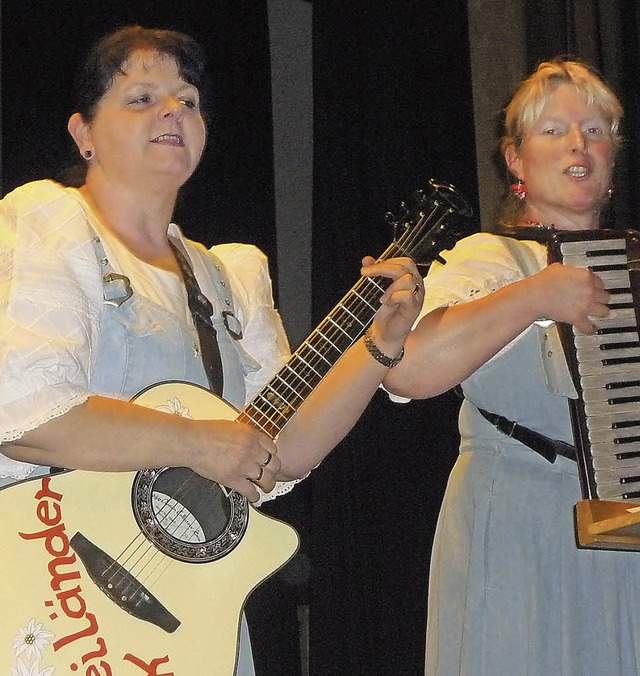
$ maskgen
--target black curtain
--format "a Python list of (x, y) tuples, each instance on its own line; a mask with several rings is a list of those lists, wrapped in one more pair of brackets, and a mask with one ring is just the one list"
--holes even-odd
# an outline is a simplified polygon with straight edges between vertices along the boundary
[[(391, 236), (382, 215), (431, 176), (456, 184), (477, 205), (476, 167), (493, 160), (475, 156), (467, 16), (467, 2), (437, 3), (402, 0), (371, 10), (367, 2), (324, 0), (314, 3), (314, 81), (315, 123), (313, 251), (314, 255), (313, 306), (316, 322), (355, 280), (361, 255), (380, 253)], [(384, 393), (378, 393), (350, 436), (312, 475), (311, 550), (311, 676), (414, 675), (423, 674), (428, 567), (433, 531), (444, 487), (457, 447), (456, 413), (459, 404), (451, 392), (429, 401), (401, 405), (390, 403)], [(638, 73), (640, 4), (625, 0), (528, 0), (522, 4), (524, 33), (512, 37), (525, 43), (526, 60), (520, 77), (525, 77), (541, 59), (569, 53), (593, 62), (618, 92), (626, 110), (624, 126), (625, 145), (617, 163), (611, 225), (638, 228), (640, 134)], [(483, 3), (500, 22), (500, 1)], [(501, 69), (500, 59), (492, 58), (491, 68)], [(493, 116), (507, 101), (496, 100)]]
[[(476, 191), (472, 99), (465, 2), (435, 3), (401, 0), (371, 8), (369, 3), (326, 0), (314, 3), (314, 142), (313, 307), (316, 323), (357, 279), (363, 254), (380, 255), (393, 235), (384, 218), (387, 211), (398, 213), (398, 205), (431, 178), (456, 185), (475, 205)], [(312, 676), (417, 675), (423, 672), (427, 585), (431, 540), (446, 478), (457, 451), (456, 411), (459, 403), (451, 393), (429, 401), (394, 404), (380, 391), (347, 440), (312, 474), (312, 547), (310, 672)]]

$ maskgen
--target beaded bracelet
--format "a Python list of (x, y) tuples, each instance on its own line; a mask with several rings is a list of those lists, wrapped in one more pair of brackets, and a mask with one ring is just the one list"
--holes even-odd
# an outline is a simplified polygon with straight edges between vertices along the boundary
[(398, 355), (394, 357), (390, 357), (386, 355), (378, 348), (373, 339), (370, 328), (365, 333), (364, 338), (364, 342), (367, 349), (371, 356), (378, 362), (387, 368), (391, 368), (397, 365), (402, 359), (404, 355), (404, 346)]

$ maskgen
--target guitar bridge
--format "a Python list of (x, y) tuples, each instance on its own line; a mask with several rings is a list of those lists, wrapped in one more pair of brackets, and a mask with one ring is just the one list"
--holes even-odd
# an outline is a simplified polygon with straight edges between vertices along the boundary
[(90, 578), (103, 593), (118, 606), (136, 618), (152, 623), (168, 633), (174, 632), (180, 625), (180, 621), (161, 604), (138, 580), (107, 554), (89, 540), (82, 533), (78, 532), (70, 539), (70, 544), (84, 565)]

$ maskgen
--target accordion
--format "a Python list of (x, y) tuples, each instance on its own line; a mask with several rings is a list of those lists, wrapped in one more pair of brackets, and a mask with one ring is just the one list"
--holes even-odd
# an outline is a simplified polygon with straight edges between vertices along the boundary
[(587, 267), (601, 278), (610, 295), (608, 318), (591, 318), (596, 330), (595, 334), (584, 334), (572, 325), (558, 324), (563, 347), (579, 398), (569, 401), (583, 499), (575, 507), (577, 545), (581, 547), (607, 549), (640, 550), (640, 231), (603, 230), (599, 231), (554, 231), (549, 241), (549, 262), (559, 262), (578, 267)]

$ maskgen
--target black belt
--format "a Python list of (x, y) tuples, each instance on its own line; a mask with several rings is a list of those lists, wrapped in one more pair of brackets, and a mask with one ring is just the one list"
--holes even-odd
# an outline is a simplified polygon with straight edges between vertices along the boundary
[(519, 441), (539, 454), (551, 463), (554, 463), (558, 455), (576, 461), (576, 450), (574, 446), (558, 440), (551, 439), (541, 434), (499, 415), (488, 412), (482, 409), (478, 408), (479, 413), (500, 431), (506, 435)]

